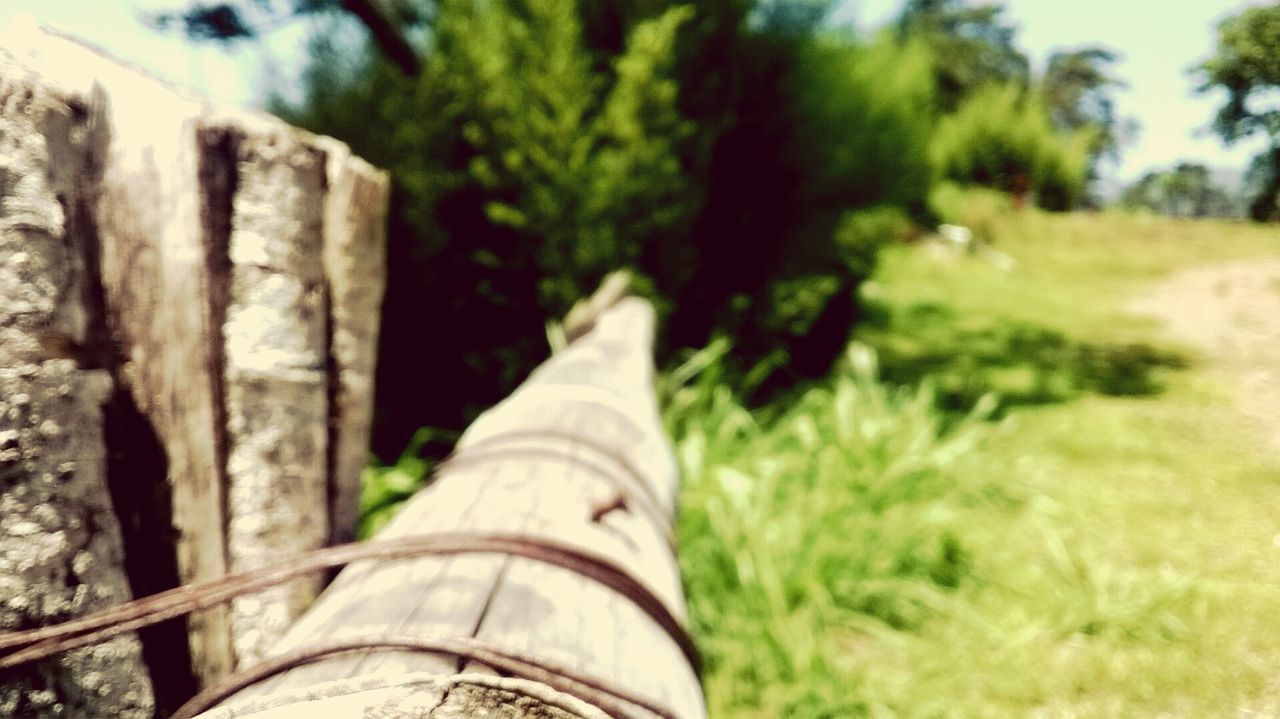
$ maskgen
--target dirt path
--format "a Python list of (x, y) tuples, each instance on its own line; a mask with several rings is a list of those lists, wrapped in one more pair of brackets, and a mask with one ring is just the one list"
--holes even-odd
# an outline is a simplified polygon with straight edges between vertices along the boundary
[(1178, 339), (1199, 348), (1212, 369), (1238, 387), (1241, 410), (1267, 439), (1280, 450), (1280, 257), (1206, 266), (1174, 274), (1131, 305), (1135, 311), (1165, 319), (1170, 332)]

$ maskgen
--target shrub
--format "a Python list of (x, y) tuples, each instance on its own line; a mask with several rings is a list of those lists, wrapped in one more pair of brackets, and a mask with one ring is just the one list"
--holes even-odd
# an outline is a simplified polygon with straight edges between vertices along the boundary
[[(763, 180), (779, 186), (770, 201), (774, 206), (753, 212), (767, 213), (786, 223), (773, 235), (751, 239), (765, 250), (747, 260), (757, 266), (747, 272), (759, 278), (755, 284), (741, 282), (717, 301), (728, 308), (737, 296), (743, 298), (741, 315), (719, 311), (717, 323), (707, 322), (702, 332), (682, 337), (683, 344), (699, 344), (716, 332), (727, 332), (734, 340), (740, 360), (748, 366), (783, 349), (790, 356), (781, 380), (822, 375), (846, 344), (850, 327), (858, 316), (857, 289), (873, 268), (877, 248), (899, 231), (909, 215), (922, 213), (935, 176), (928, 153), (934, 102), (933, 76), (925, 47), (919, 43), (897, 44), (885, 35), (865, 45), (846, 36), (831, 35), (799, 48), (777, 104), (786, 132), (773, 149), (777, 176)], [(717, 255), (707, 254), (699, 269), (723, 274)], [(742, 247), (729, 248), (738, 267), (744, 262)], [(692, 301), (681, 303), (681, 312), (696, 312)]]
[(973, 186), (963, 186), (952, 181), (940, 182), (930, 197), (930, 206), (933, 213), (941, 222), (964, 226), (972, 230), (978, 238), (990, 241), (1001, 218), (1007, 217), (1013, 204), (1008, 194), (997, 190)]
[(1050, 209), (1069, 209), (1080, 197), (1086, 183), (1090, 152), (1095, 144), (1094, 129), (1088, 128), (1067, 134), (1056, 132), (1041, 101), (1018, 86), (992, 84), (979, 90), (962, 104), (955, 113), (941, 119), (931, 144), (933, 159), (943, 177), (962, 183), (992, 187), (1021, 196), (1034, 191), (1040, 205)]
[(885, 242), (903, 237), (910, 231), (911, 221), (901, 208), (890, 205), (879, 205), (845, 213), (835, 233), (835, 247), (843, 266), (852, 276), (867, 277), (873, 271), (878, 250)]
[(547, 353), (540, 331), (546, 318), (560, 315), (612, 269), (633, 268), (661, 302), (668, 288), (643, 276), (647, 266), (684, 240), (697, 205), (680, 152), (694, 128), (677, 108), (676, 37), (693, 13), (684, 6), (657, 12), (630, 25), (620, 53), (600, 59), (587, 49), (576, 4), (559, 0), (443, 0), (435, 10), (430, 47), (420, 78), (406, 79), (368, 50), (364, 61), (352, 63), (336, 47), (317, 47), (307, 82), (309, 94), (299, 108), (279, 108), (296, 123), (349, 141), (357, 152), (392, 171), (396, 190), (389, 241), (389, 271), (377, 381), (375, 451), (384, 458), (395, 457), (414, 429), (424, 425), (460, 428), (476, 410), (499, 400)]

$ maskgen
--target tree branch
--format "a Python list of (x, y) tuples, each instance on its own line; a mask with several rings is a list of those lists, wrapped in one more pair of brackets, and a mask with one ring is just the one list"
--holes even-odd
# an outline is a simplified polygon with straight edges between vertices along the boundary
[(415, 77), (421, 72), (421, 61), (416, 52), (392, 21), (376, 6), (374, 0), (341, 0), (342, 7), (360, 19), (370, 32), (375, 42), (386, 57), (408, 76)]

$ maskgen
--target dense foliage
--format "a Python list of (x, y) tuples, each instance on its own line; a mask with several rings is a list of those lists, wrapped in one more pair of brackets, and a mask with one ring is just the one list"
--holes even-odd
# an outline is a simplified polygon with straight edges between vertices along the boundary
[(897, 22), (900, 38), (917, 38), (926, 43), (931, 51), (932, 65), (937, 81), (943, 109), (954, 110), (966, 98), (985, 85), (993, 83), (1030, 86), (1031, 78), (1028, 58), (1014, 46), (1016, 31), (1004, 15), (1004, 6), (997, 4), (970, 5), (963, 0), (908, 0)]
[(1213, 128), (1224, 141), (1232, 143), (1247, 137), (1260, 136), (1268, 139), (1270, 147), (1255, 159), (1251, 171), (1255, 194), (1250, 209), (1251, 216), (1258, 220), (1280, 220), (1280, 105), (1275, 101), (1280, 87), (1280, 5), (1248, 9), (1223, 21), (1219, 28), (1216, 53), (1196, 68), (1201, 92), (1221, 90), (1226, 91), (1226, 100), (1216, 113)]
[[(1103, 160), (1119, 160), (1121, 148), (1136, 135), (1139, 127), (1135, 119), (1122, 117), (1117, 113), (1112, 95), (1113, 90), (1126, 87), (1125, 83), (1113, 74), (1110, 67), (1120, 59), (1119, 53), (1103, 47), (1091, 46), (1073, 50), (1054, 52), (1049, 58), (1040, 86), (1040, 93), (1055, 128), (1067, 132), (1091, 131), (1093, 137), (1088, 166), (1088, 181), (1096, 180), (1100, 174), (1099, 165)], [(1098, 204), (1095, 198), (1085, 198), (1093, 204)]]

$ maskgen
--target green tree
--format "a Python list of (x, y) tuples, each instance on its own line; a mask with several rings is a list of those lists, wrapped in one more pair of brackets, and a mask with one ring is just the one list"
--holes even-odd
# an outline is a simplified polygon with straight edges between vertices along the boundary
[(1243, 211), (1227, 192), (1215, 183), (1208, 168), (1200, 164), (1183, 162), (1169, 170), (1148, 172), (1137, 182), (1126, 190), (1121, 199), (1121, 204), (1126, 207), (1147, 209), (1160, 214), (1176, 217), (1240, 217)]
[(1248, 199), (1248, 217), (1261, 221), (1280, 219), (1280, 146), (1273, 145), (1270, 149), (1255, 156), (1246, 171), (1243, 186), (1243, 196)]
[(1029, 60), (1013, 44), (1016, 30), (1004, 17), (1004, 6), (997, 4), (970, 6), (963, 0), (908, 0), (897, 21), (897, 27), (900, 38), (918, 37), (928, 45), (934, 56), (934, 69), (942, 110), (949, 111), (956, 109), (965, 98), (987, 83), (1015, 84), (1026, 87), (1030, 80)]
[(1118, 118), (1112, 94), (1114, 90), (1126, 87), (1125, 83), (1114, 75), (1111, 67), (1120, 58), (1116, 52), (1102, 47), (1088, 47), (1075, 50), (1055, 52), (1050, 57), (1039, 87), (1054, 126), (1061, 131), (1071, 132), (1089, 128), (1093, 129), (1095, 141), (1090, 160), (1089, 176), (1091, 180), (1097, 177), (1097, 166), (1103, 158), (1118, 159), (1121, 146), (1137, 130), (1134, 121)]
[(1263, 136), (1271, 145), (1255, 162), (1272, 167), (1269, 179), (1252, 203), (1251, 214), (1257, 220), (1280, 220), (1280, 102), (1276, 99), (1280, 86), (1280, 5), (1248, 9), (1223, 21), (1219, 26), (1216, 53), (1192, 70), (1199, 80), (1198, 90), (1203, 93), (1220, 90), (1225, 91), (1226, 100), (1214, 116), (1213, 129), (1228, 144), (1253, 136)]
[(1040, 84), (1050, 115), (1056, 126), (1070, 130), (1078, 129), (1087, 125), (1096, 125), (1109, 128), (1114, 126), (1116, 121), (1114, 103), (1109, 90), (1124, 87), (1125, 83), (1112, 75), (1110, 66), (1118, 60), (1117, 52), (1101, 47), (1089, 47), (1071, 51), (1057, 51), (1051, 55)]
[(908, 216), (923, 216), (935, 176), (927, 145), (934, 128), (935, 94), (929, 52), (918, 40), (900, 46), (887, 36), (865, 44), (846, 37), (827, 37), (802, 49), (787, 87), (788, 111), (796, 117), (788, 143), (782, 146), (800, 181), (793, 189), (796, 221), (761, 296), (763, 333), (746, 333), (771, 345), (792, 348), (790, 371), (804, 376), (827, 372), (831, 358), (846, 347), (848, 329), (859, 310), (853, 302), (858, 285), (873, 270), (877, 249), (906, 226)]
[[(684, 91), (700, 103), (694, 111), (703, 138), (712, 138), (698, 183), (705, 197), (690, 239), (696, 259), (694, 275), (679, 293), (669, 335), (676, 346), (700, 346), (717, 332), (728, 332), (735, 340), (739, 357), (748, 365), (761, 357), (785, 351), (790, 360), (778, 377), (821, 373), (844, 347), (850, 325), (857, 318), (856, 288), (865, 277), (876, 245), (888, 239), (888, 234), (852, 242), (843, 228), (846, 212), (885, 206), (897, 208), (902, 216), (923, 211), (933, 178), (927, 147), (936, 104), (928, 53), (920, 42), (902, 48), (885, 39), (867, 43), (848, 36), (823, 34), (819, 23), (801, 30), (797, 16), (768, 14), (745, 15), (737, 27), (707, 38), (706, 48), (717, 54), (714, 66), (700, 65)], [(711, 93), (697, 89), (706, 77), (714, 78)]]
[[(1039, 91), (1055, 128), (1067, 134), (1087, 129), (1093, 133), (1093, 147), (1089, 148), (1088, 183), (1098, 178), (1098, 166), (1104, 160), (1119, 160), (1121, 146), (1137, 132), (1137, 121), (1125, 119), (1116, 114), (1113, 92), (1127, 85), (1110, 70), (1120, 56), (1105, 47), (1084, 47), (1078, 50), (1053, 52), (1039, 84)], [(1097, 203), (1096, 198), (1088, 197), (1087, 202)]]
[[(637, 21), (626, 30), (623, 51), (602, 61), (589, 50), (576, 4), (559, 0), (441, 0), (432, 18), (429, 48), (418, 77), (407, 77), (374, 46), (361, 53), (334, 43), (338, 33), (321, 34), (306, 76), (304, 99), (296, 107), (279, 103), (275, 109), (296, 124), (344, 139), (366, 158), (392, 171), (395, 190), (378, 380), (378, 453), (393, 457), (418, 426), (460, 427), (472, 410), (500, 399), (546, 352), (542, 321), (561, 312), (610, 270), (630, 266), (643, 277), (661, 276), (650, 264), (685, 236), (697, 206), (680, 153), (693, 128), (677, 108), (679, 89), (674, 76), (677, 36), (693, 12), (680, 6)], [(425, 342), (441, 348), (428, 354), (417, 351)]]

